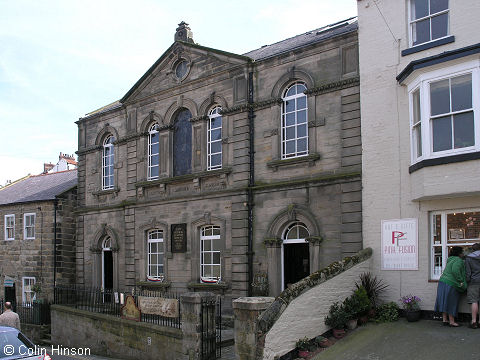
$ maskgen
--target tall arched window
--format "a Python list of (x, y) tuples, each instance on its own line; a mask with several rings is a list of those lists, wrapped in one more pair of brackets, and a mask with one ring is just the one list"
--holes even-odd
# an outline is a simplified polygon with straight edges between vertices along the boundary
[(192, 116), (190, 111), (187, 109), (183, 109), (178, 114), (174, 125), (173, 146), (173, 170), (174, 176), (189, 174), (191, 173), (192, 147), (192, 126), (190, 120)]
[(149, 128), (148, 147), (148, 177), (147, 175), (148, 180), (153, 180), (158, 179), (159, 175), (159, 139), (158, 124), (154, 124)]
[(220, 113), (222, 107), (216, 106), (210, 110), (209, 115), (207, 135), (207, 170), (211, 170), (218, 169), (222, 168), (222, 117)]
[(113, 142), (114, 144), (115, 139), (111, 134), (103, 142), (102, 167), (102, 190), (114, 189), (114, 147)]
[(218, 282), (221, 278), (221, 242), (220, 227), (218, 226), (209, 225), (204, 227), (201, 229), (200, 240), (201, 249), (200, 254), (200, 278), (202, 282)]
[(148, 251), (147, 278), (150, 280), (162, 280), (164, 273), (164, 244), (163, 231), (156, 229), (148, 231), (148, 237), (147, 241)]
[(283, 97), (282, 112), (282, 159), (308, 155), (308, 134), (307, 111), (307, 98), (304, 92), (306, 89), (306, 85), (302, 82), (296, 82), (285, 90)]

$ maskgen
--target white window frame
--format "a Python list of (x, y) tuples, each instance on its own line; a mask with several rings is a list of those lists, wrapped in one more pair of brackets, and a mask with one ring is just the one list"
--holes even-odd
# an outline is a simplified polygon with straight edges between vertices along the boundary
[[(209, 112), (208, 116), (207, 135), (207, 169), (208, 171), (222, 168), (222, 141), (223, 119), (220, 113), (222, 109), (221, 107), (217, 105), (212, 108)], [(220, 139), (215, 140), (211, 141), (211, 136), (212, 132), (219, 129), (220, 131)], [(216, 143), (220, 143), (220, 151), (218, 152), (212, 153), (212, 144)], [(215, 155), (220, 155), (220, 163), (212, 165), (212, 157)], [(217, 120), (220, 119), (220, 127), (215, 127), (217, 128), (212, 129), (212, 121)]]
[[(102, 190), (109, 190), (114, 188), (114, 147), (113, 143), (115, 139), (112, 134), (106, 137), (103, 143), (102, 156)], [(107, 176), (106, 172), (107, 167), (110, 170)]]
[[(34, 240), (35, 238), (35, 229), (36, 217), (36, 213), (25, 213), (24, 216), (23, 220), (24, 222), (23, 226), (24, 232), (24, 240)], [(28, 236), (27, 223), (27, 217), (32, 217), (33, 215), (33, 224), (29, 224), (28, 228), (32, 228), (33, 230), (33, 236)]]
[[(216, 283), (221, 280), (222, 272), (221, 266), (222, 262), (221, 249), (213, 249), (213, 240), (221, 240), (221, 230), (220, 226), (212, 225), (205, 225), (200, 230), (200, 281), (204, 283)], [(211, 276), (203, 276), (204, 272), (204, 266), (213, 266), (218, 267), (219, 271), (219, 277)], [(218, 230), (218, 235), (210, 235), (205, 235), (205, 230), (212, 229), (212, 234), (213, 234), (213, 229)], [(206, 253), (210, 254), (211, 260), (210, 262), (204, 262), (204, 254), (208, 254)], [(210, 242), (210, 250), (204, 250), (204, 245), (206, 242)], [(219, 254), (219, 259), (218, 263), (213, 261), (214, 254)]]
[[(409, 46), (414, 47), (433, 42), (450, 36), (450, 2), (448, 8), (439, 12), (430, 15), (430, 4), (431, 0), (428, 0), (429, 8), (429, 15), (418, 19), (412, 19), (412, 1), (416, 0), (409, 0), (408, 3), (409, 32)], [(420, 43), (413, 45), (414, 34), (413, 29), (415, 23), (422, 21), (428, 19), (429, 19), (430, 27), (430, 40)], [(432, 38), (432, 34), (431, 19), (436, 16), (438, 16), (447, 13), (447, 33), (445, 36), (433, 39)]]
[[(36, 294), (32, 289), (36, 282), (36, 278), (34, 277), (22, 277), (22, 303), (26, 305), (31, 305), (36, 299)], [(30, 296), (31, 301), (27, 301), (27, 293), (32, 294), (32, 293), (34, 294)], [(27, 286), (31, 286), (28, 290)]]
[[(15, 215), (13, 214), (8, 214), (4, 216), (4, 239), (7, 241), (11, 241), (15, 239)], [(9, 226), (8, 225), (8, 219), (10, 219), (13, 218), (13, 225)], [(11, 229), (13, 237), (10, 237), (8, 235), (9, 229), (10, 231)]]
[(306, 238), (287, 239), (289, 233), (295, 228), (301, 227), (305, 229), (310, 237), (310, 232), (305, 224), (301, 222), (297, 221), (296, 222), (290, 223), (286, 226), (282, 236), (281, 257), (281, 291), (285, 290), (284, 265), (284, 245), (292, 244), (296, 244), (307, 243)]
[[(296, 81), (288, 86), (283, 93), (282, 101), (283, 101), (281, 109), (281, 158), (284, 159), (307, 156), (309, 153), (308, 114), (308, 101), (307, 97), (304, 93), (296, 94), (288, 96), (286, 95), (291, 88), (298, 85), (303, 85), (307, 90), (306, 84), (301, 81)], [(306, 151), (298, 151), (298, 140), (306, 139)], [(306, 128), (305, 136), (299, 137), (297, 132), (298, 126), (305, 124)], [(301, 98), (305, 97), (305, 109), (297, 109), (297, 99)], [(295, 121), (293, 125), (286, 125), (286, 116), (294, 113)], [(297, 118), (299, 112), (305, 110), (305, 123), (298, 123)], [(286, 150), (289, 141), (295, 141), (295, 151), (287, 153)], [(294, 110), (287, 113), (286, 111), (287, 101), (295, 101)], [(286, 134), (287, 130), (293, 128), (294, 128), (295, 136), (287, 139)]]
[[(147, 237), (147, 279), (150, 280), (158, 281), (163, 279), (165, 271), (165, 256), (164, 239), (163, 230), (156, 229), (148, 230)], [(157, 266), (157, 275), (151, 275), (151, 266)], [(152, 253), (151, 248), (151, 244), (156, 242), (157, 246), (157, 251)], [(157, 256), (157, 262), (152, 264), (151, 258), (152, 254)], [(162, 252), (158, 251), (158, 244), (162, 243)], [(158, 255), (162, 255), (163, 260), (161, 263), (158, 259)], [(155, 238), (151, 235), (158, 234)], [(160, 273), (159, 268), (163, 269)]]
[[(159, 178), (160, 162), (160, 147), (158, 125), (156, 123), (151, 126), (149, 130), (148, 141), (148, 171), (147, 180), (155, 180)], [(153, 168), (157, 168), (158, 172), (158, 175), (152, 175)], [(154, 144), (158, 146), (158, 152), (153, 152), (153, 148)], [(157, 134), (157, 142), (153, 142), (153, 137)], [(157, 156), (158, 160), (154, 163), (154, 157)]]
[[(433, 280), (438, 280), (446, 265), (448, 257), (448, 240), (447, 216), (448, 214), (476, 212), (480, 212), (479, 208), (475, 208), (471, 209), (453, 209), (429, 212), (429, 223), (430, 229), (429, 233), (430, 239), (430, 278)], [(441, 238), (440, 240), (433, 238), (436, 234), (434, 216), (441, 215)], [(475, 243), (480, 242), (480, 238), (472, 238), (468, 239), (464, 238), (465, 241), (452, 244), (449, 246), (470, 246)], [(435, 248), (441, 248), (442, 253), (441, 258), (441, 267), (436, 266), (435, 255)]]
[[(424, 73), (418, 76), (408, 87), (409, 96), (410, 130), (411, 163), (414, 164), (426, 159), (439, 158), (447, 156), (460, 154), (480, 151), (480, 60), (473, 60), (467, 62), (444, 68)], [(474, 134), (475, 142), (474, 146), (455, 149), (433, 152), (433, 133), (431, 121), (430, 106), (430, 84), (442, 80), (456, 77), (467, 74), (472, 74), (472, 108), (474, 116)], [(417, 157), (414, 129), (414, 110), (413, 93), (419, 89), (420, 91), (420, 107), (422, 146), (422, 155)]]

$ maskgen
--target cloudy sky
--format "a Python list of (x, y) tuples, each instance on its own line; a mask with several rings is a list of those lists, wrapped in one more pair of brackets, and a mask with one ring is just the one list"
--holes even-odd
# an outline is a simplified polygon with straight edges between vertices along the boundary
[(56, 162), (60, 152), (72, 154), (77, 150), (77, 129), (75, 121), (87, 113), (121, 98), (172, 43), (177, 24), (184, 21), (190, 24), (194, 39), (199, 44), (239, 54), (356, 15), (356, 0), (241, 0), (220, 1), (106, 0), (0, 0), (0, 185), (28, 174), (42, 173), (44, 162)]

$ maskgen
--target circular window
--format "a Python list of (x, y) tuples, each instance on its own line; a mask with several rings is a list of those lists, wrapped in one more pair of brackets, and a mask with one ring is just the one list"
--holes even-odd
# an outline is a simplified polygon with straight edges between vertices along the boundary
[(175, 70), (176, 77), (179, 79), (181, 79), (186, 75), (188, 67), (187, 61), (186, 60), (182, 60), (176, 65)]

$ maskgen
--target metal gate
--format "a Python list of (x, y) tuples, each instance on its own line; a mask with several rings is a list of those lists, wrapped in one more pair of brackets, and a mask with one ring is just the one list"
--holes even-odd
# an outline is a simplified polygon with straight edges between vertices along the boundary
[(202, 300), (201, 313), (201, 333), (202, 337), (201, 342), (201, 360), (212, 360), (219, 359), (221, 355), (221, 301), (219, 297), (217, 300)]

